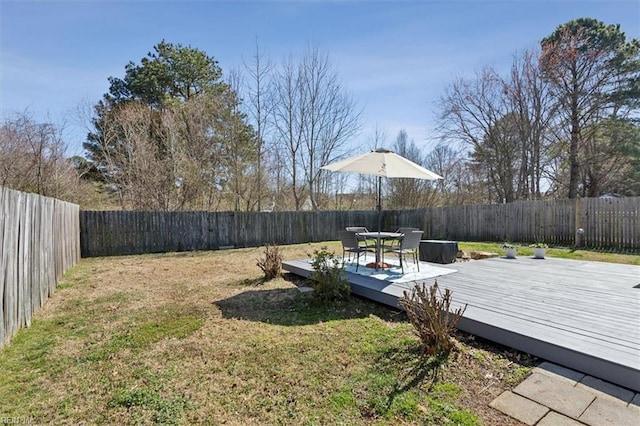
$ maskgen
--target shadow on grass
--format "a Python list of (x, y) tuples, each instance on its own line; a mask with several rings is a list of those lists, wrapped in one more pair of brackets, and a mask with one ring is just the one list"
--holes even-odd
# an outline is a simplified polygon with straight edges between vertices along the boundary
[[(509, 348), (494, 344), (483, 339), (476, 339), (465, 333), (456, 333), (456, 338), (466, 340), (464, 345), (456, 346), (448, 357), (443, 356), (439, 357), (426, 355), (418, 340), (404, 342), (379, 350), (372, 364), (376, 367), (367, 372), (367, 376), (375, 377), (369, 382), (370, 394), (360, 408), (362, 415), (370, 417), (385, 416), (413, 416), (419, 409), (419, 405), (426, 402), (430, 408), (429, 420), (435, 424), (444, 424), (448, 410), (454, 409), (458, 411), (456, 399), (461, 390), (460, 377), (465, 375), (464, 371), (475, 371), (479, 364), (485, 363), (505, 373), (504, 381), (517, 384), (527, 376), (530, 367), (537, 364), (536, 358)], [(498, 361), (493, 354), (483, 354), (478, 355), (486, 358), (482, 361), (469, 355), (473, 349), (481, 349), (489, 351), (509, 361)], [(504, 364), (514, 366), (510, 369), (499, 367)], [(455, 415), (464, 417), (470, 414), (461, 412)]]
[(439, 378), (438, 371), (446, 364), (446, 360), (438, 359), (435, 357), (425, 356), (423, 349), (417, 341), (415, 344), (407, 345), (401, 351), (396, 348), (385, 351), (378, 358), (378, 365), (389, 365), (391, 369), (396, 369), (401, 366), (397, 380), (390, 392), (388, 393), (386, 403), (387, 409), (391, 409), (396, 399), (409, 391), (417, 389), (428, 383), (430, 390)]
[(303, 293), (297, 288), (278, 288), (280, 289), (249, 290), (225, 299), (213, 302), (221, 311), (224, 318), (231, 319), (238, 319), (262, 322), (279, 325), (292, 326), (306, 325), (338, 320), (364, 318), (374, 315), (385, 321), (390, 321), (394, 322), (404, 320), (404, 315), (387, 307), (353, 295), (348, 300), (329, 304), (320, 304), (313, 297), (311, 293)]

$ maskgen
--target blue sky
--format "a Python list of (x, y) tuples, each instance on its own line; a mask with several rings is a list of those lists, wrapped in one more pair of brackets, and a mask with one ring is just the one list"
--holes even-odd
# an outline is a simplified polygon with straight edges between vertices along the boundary
[(27, 110), (39, 120), (49, 120), (64, 126), (70, 154), (82, 154), (81, 145), (87, 130), (76, 110), (83, 104), (94, 105), (108, 89), (108, 76), (123, 77), (125, 65), (130, 61), (138, 62), (161, 40), (195, 47), (216, 58), (225, 73), (253, 55), (257, 38), (262, 51), (276, 63), (289, 54), (300, 55), (308, 44), (316, 44), (329, 53), (345, 86), (352, 94), (363, 112), (363, 128), (356, 141), (366, 145), (376, 127), (387, 131), (389, 147), (399, 130), (405, 129), (418, 146), (428, 150), (433, 144), (436, 103), (446, 85), (457, 77), (468, 77), (485, 65), (507, 71), (517, 50), (535, 46), (559, 25), (578, 17), (593, 17), (608, 24), (619, 23), (628, 38), (640, 38), (640, 2), (636, 0), (606, 0), (416, 1), (120, 1), (29, 1), (3, 0), (0, 5), (0, 119), (4, 120), (13, 114)]

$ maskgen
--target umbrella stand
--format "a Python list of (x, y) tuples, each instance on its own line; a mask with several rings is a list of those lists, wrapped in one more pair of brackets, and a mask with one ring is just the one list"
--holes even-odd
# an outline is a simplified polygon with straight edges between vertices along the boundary
[(381, 257), (381, 241), (380, 234), (382, 230), (382, 206), (381, 189), (381, 185), (382, 177), (378, 175), (377, 184), (377, 206), (378, 214), (377, 227), (378, 237), (376, 240), (376, 258), (374, 263), (370, 263), (365, 266), (370, 267), (375, 267), (376, 270), (381, 269), (387, 268), (390, 266), (382, 262)]

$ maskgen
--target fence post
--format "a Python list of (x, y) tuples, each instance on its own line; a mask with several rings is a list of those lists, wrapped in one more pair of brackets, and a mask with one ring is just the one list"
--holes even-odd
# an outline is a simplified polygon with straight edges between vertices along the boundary
[(574, 209), (575, 213), (574, 228), (574, 246), (579, 248), (580, 243), (580, 239), (584, 237), (578, 230), (582, 228), (582, 200), (579, 196), (575, 200), (575, 205)]

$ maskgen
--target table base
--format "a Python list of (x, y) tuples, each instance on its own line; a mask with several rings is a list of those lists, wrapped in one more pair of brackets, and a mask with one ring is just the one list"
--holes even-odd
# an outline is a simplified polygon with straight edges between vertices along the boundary
[(365, 266), (369, 268), (382, 269), (389, 268), (393, 265), (383, 262), (369, 262), (371, 263), (367, 263)]

